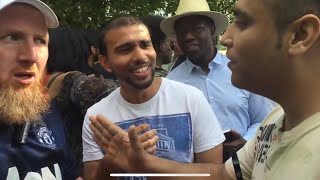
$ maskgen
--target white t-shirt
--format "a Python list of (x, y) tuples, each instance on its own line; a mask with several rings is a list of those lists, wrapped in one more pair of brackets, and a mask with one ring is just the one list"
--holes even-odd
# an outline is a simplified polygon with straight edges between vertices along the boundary
[[(318, 167), (320, 160), (320, 156), (319, 151), (320, 147), (320, 143), (319, 139), (320, 135), (320, 113), (317, 113), (311, 116), (289, 131), (282, 132), (281, 129), (283, 125), (284, 115), (283, 109), (279, 105), (261, 125), (255, 138), (247, 143), (242, 149), (237, 152), (243, 176), (243, 179), (262, 180), (300, 180), (304, 179), (309, 180), (316, 180), (320, 179), (320, 172)], [(226, 162), (226, 167), (229, 175), (235, 179), (234, 170), (231, 159)]]
[(150, 124), (151, 129), (156, 129), (159, 140), (157, 143), (157, 148), (156, 155), (164, 158), (181, 162), (194, 162), (194, 153), (198, 153), (209, 150), (222, 143), (225, 139), (216, 117), (207, 101), (201, 91), (191, 86), (163, 78), (162, 83), (157, 93), (149, 100), (141, 104), (132, 104), (126, 101), (120, 94), (120, 88), (117, 89), (108, 96), (88, 109), (84, 119), (83, 132), (83, 162), (98, 160), (103, 158), (103, 153), (98, 145), (92, 138), (93, 134), (89, 127), (89, 116), (94, 115), (101, 114), (116, 123), (126, 131), (132, 124), (136, 125), (146, 123)]

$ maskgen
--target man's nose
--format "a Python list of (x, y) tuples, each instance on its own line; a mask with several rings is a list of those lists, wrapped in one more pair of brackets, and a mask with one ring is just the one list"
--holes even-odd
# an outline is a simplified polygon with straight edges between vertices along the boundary
[(146, 60), (147, 58), (147, 56), (145, 50), (138, 46), (135, 48), (135, 50), (133, 54), (133, 59), (136, 60)]
[(227, 29), (223, 35), (222, 35), (220, 40), (220, 44), (227, 47), (231, 47), (232, 45), (232, 39), (230, 35), (230, 31), (228, 27)]
[(195, 38), (195, 37), (194, 33), (190, 30), (189, 30), (187, 31), (186, 31), (184, 35), (185, 39), (191, 39)]
[(22, 46), (21, 48), (19, 56), (19, 60), (27, 62), (34, 63), (38, 60), (38, 57), (37, 46), (33, 40), (26, 40), (25, 42), (20, 45)]

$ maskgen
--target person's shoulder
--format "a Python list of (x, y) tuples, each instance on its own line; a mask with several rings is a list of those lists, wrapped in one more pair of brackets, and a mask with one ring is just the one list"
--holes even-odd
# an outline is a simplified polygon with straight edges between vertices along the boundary
[(280, 120), (281, 121), (283, 121), (284, 115), (285, 115), (284, 112), (283, 108), (279, 105), (277, 105), (270, 113), (261, 124), (260, 126), (262, 127), (267, 125), (270, 124), (281, 124)]
[(179, 81), (173, 80), (165, 77), (164, 76), (163, 81), (166, 86), (180, 87), (184, 87), (188, 88), (191, 87), (191, 88), (194, 86), (188, 85)]
[(167, 76), (165, 77), (169, 79), (174, 79), (181, 76), (181, 75), (185, 75), (187, 71), (187, 67), (186, 62), (187, 60), (183, 62), (172, 70), (173, 71), (168, 72)]
[(177, 81), (166, 78), (163, 78), (164, 83), (167, 88), (169, 88), (174, 89), (171, 91), (176, 91), (180, 93), (183, 93), (184, 92), (188, 94), (192, 94), (194, 93), (198, 94), (198, 93), (202, 94), (202, 91), (193, 86)]
[(62, 112), (58, 107), (57, 102), (54, 98), (54, 100), (51, 100), (49, 104), (48, 110), (41, 118), (44, 122), (48, 122), (49, 123), (50, 121), (54, 121), (56, 123), (60, 122), (60, 120), (61, 122), (63, 118), (63, 114)]
[(115, 100), (119, 97), (120, 91), (119, 93), (120, 89), (119, 87), (117, 88), (107, 96), (103, 98), (99, 101), (94, 104), (90, 107), (88, 108), (87, 112), (93, 112), (100, 111), (100, 109), (105, 107), (113, 103), (117, 101)]

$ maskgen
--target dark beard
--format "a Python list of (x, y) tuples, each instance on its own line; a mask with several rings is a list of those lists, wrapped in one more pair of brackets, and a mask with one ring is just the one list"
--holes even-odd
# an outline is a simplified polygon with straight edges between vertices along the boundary
[(129, 78), (125, 79), (126, 83), (137, 89), (141, 90), (146, 89), (151, 86), (152, 83), (154, 79), (155, 70), (153, 68), (152, 71), (152, 78), (147, 82), (143, 84), (139, 84), (135, 83)]
[(36, 121), (40, 119), (43, 114), (46, 113), (49, 107), (49, 99), (44, 90), (44, 86), (40, 83), (34, 84), (26, 87), (14, 88), (12, 87), (0, 89), (0, 122), (8, 124), (22, 124), (28, 122)]

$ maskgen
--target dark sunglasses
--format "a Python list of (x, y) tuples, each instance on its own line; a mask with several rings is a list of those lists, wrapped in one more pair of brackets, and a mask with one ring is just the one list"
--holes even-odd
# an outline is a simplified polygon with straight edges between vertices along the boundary
[(182, 35), (184, 35), (188, 33), (189, 32), (190, 32), (195, 35), (200, 34), (206, 27), (207, 26), (203, 24), (200, 24), (196, 25), (192, 27), (181, 27), (176, 29), (176, 33)]

